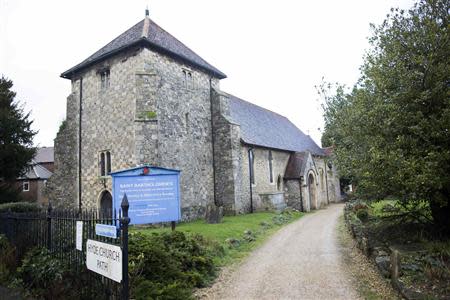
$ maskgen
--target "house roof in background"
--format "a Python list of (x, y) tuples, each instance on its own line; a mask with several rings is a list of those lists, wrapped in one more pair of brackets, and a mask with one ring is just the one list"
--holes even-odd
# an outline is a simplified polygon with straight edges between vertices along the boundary
[(325, 155), (324, 151), (315, 143), (309, 135), (306, 135), (289, 120), (283, 116), (229, 94), (231, 122), (235, 123), (240, 125), (241, 135), (243, 142), (248, 144), (265, 147), (295, 152), (301, 152), (308, 151), (315, 155)]
[(37, 163), (41, 163), (54, 162), (54, 147), (40, 147), (42, 148), (38, 148), (35, 156), (33, 160)]
[(29, 166), (26, 173), (21, 177), (19, 179), (23, 180), (30, 179), (48, 179), (53, 173), (48, 170), (44, 167), (38, 164), (34, 161), (33, 160), (33, 164)]
[(124, 50), (136, 45), (141, 45), (150, 48), (191, 65), (204, 70), (221, 79), (226, 78), (226, 75), (206, 61), (189, 48), (150, 19), (147, 16), (146, 18), (130, 28), (106, 45), (79, 64), (61, 74), (61, 77), (70, 78), (76, 73), (83, 69)]

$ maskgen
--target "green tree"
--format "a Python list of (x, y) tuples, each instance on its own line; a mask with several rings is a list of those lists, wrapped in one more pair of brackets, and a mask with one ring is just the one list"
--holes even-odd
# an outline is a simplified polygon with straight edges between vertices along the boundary
[(324, 145), (334, 145), (338, 164), (344, 176), (353, 178), (358, 187), (358, 192), (367, 197), (376, 199), (388, 195), (395, 195), (405, 203), (412, 203), (425, 200), (429, 202), (434, 222), (446, 230), (450, 229), (450, 91), (450, 53), (449, 18), (450, 0), (423, 0), (418, 2), (407, 12), (393, 8), (384, 22), (378, 27), (372, 25), (373, 34), (370, 40), (371, 47), (365, 57), (358, 83), (350, 91), (339, 85), (322, 84), (319, 89), (325, 100), (325, 130), (323, 138)]
[(11, 90), (13, 85), (12, 81), (2, 76), (0, 79), (0, 203), (9, 202), (17, 200), (17, 194), (13, 187), (13, 183), (16, 178), (22, 175), (26, 171), (26, 167), (35, 154), (36, 150), (32, 145), (34, 135), (37, 133), (31, 129), (32, 121), (29, 120), (30, 113), (25, 114), (22, 107), (20, 107), (18, 102), (14, 100), (16, 93)]

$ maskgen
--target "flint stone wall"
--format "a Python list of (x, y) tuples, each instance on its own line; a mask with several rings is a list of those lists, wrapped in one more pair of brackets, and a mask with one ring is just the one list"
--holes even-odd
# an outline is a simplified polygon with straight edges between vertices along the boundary
[[(213, 201), (213, 184), (212, 143), (210, 87), (219, 88), (219, 81), (207, 74), (147, 49), (133, 49), (93, 66), (82, 74), (83, 79), (82, 144), (81, 158), (82, 162), (82, 202), (84, 208), (99, 208), (99, 198), (102, 191), (112, 189), (110, 176), (100, 177), (99, 162), (101, 151), (109, 151), (111, 155), (111, 168), (113, 172), (145, 163), (157, 166), (181, 170), (181, 198), (183, 219), (192, 219), (204, 216), (206, 205)], [(55, 173), (50, 196), (63, 206), (77, 204), (78, 144), (79, 93), (78, 80), (73, 80), (72, 93), (68, 100), (66, 128), (58, 134), (55, 145)], [(101, 88), (99, 71), (106, 68), (110, 70), (110, 86), (106, 89)], [(184, 71), (189, 72), (192, 79), (187, 83)]]

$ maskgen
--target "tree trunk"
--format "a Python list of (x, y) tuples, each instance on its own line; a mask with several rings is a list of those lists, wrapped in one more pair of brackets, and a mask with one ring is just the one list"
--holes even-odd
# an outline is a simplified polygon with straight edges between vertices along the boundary
[(450, 207), (449, 203), (448, 198), (447, 198), (444, 205), (441, 205), (443, 204), (432, 201), (430, 204), (433, 220), (436, 226), (438, 226), (439, 231), (443, 232), (445, 235), (449, 236), (450, 234)]

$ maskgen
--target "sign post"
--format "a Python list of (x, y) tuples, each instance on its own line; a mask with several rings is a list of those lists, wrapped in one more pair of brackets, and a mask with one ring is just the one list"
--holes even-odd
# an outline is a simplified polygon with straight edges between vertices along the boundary
[(129, 289), (128, 266), (128, 226), (130, 222), (130, 218), (128, 217), (129, 205), (126, 194), (125, 194), (121, 204), (122, 211), (123, 215), (120, 221), (122, 232), (122, 240), (123, 258), (124, 262), (122, 265), (122, 271), (125, 275), (122, 286), (122, 299), (127, 300), (129, 299)]
[(88, 239), (86, 243), (86, 264), (88, 269), (111, 279), (117, 282), (122, 282), (122, 249), (118, 246), (113, 245)]
[(113, 225), (101, 224), (99, 223), (95, 225), (95, 229), (96, 235), (112, 238), (117, 238), (117, 227)]
[(179, 181), (180, 171), (147, 166), (144, 166), (112, 173), (113, 181), (113, 198), (114, 208), (117, 212), (126, 193), (129, 205), (129, 216), (131, 220), (130, 225), (135, 224), (151, 224), (153, 223), (179, 221), (181, 219), (180, 204)]
[(83, 233), (83, 221), (77, 221), (76, 224), (76, 249), (82, 251), (82, 247)]

